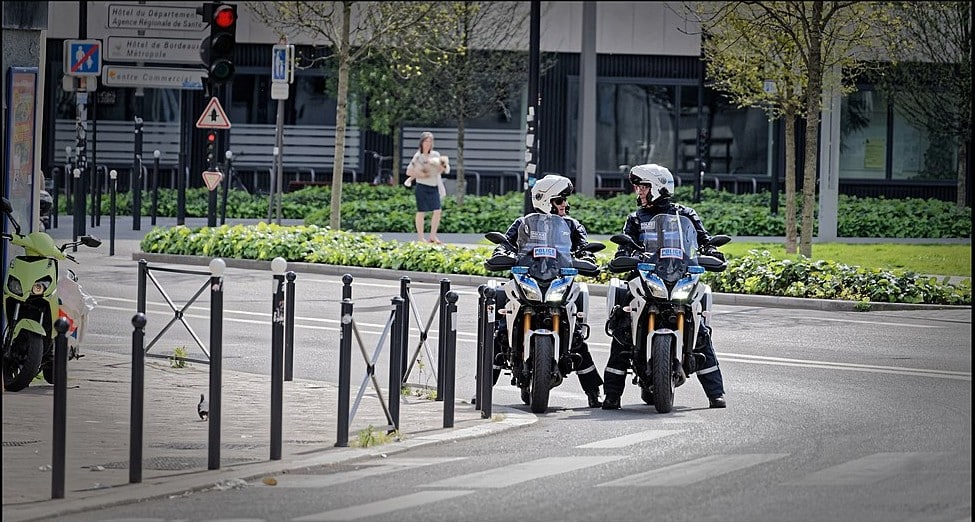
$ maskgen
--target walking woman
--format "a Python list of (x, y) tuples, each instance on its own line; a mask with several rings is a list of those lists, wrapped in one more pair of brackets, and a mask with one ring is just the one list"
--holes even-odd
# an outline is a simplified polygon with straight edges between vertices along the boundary
[[(441, 175), (447, 171), (447, 162), (433, 147), (434, 138), (432, 132), (423, 132), (420, 137), (418, 148), (407, 168), (407, 180), (403, 183), (407, 186), (415, 185), (414, 189), (417, 208), (415, 223), (419, 242), (443, 243), (437, 236), (437, 231), (440, 223), (442, 211), (441, 203), (442, 189), (443, 185)], [(427, 212), (432, 213), (429, 235), (425, 235), (425, 221)]]

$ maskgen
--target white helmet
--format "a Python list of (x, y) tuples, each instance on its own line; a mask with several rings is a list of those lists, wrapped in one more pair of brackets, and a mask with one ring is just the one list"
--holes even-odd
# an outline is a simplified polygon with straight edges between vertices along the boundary
[(654, 202), (660, 198), (672, 196), (674, 192), (675, 184), (672, 173), (665, 167), (655, 164), (645, 164), (632, 167), (629, 174), (629, 180), (634, 185), (646, 185), (650, 186), (650, 192), (647, 199), (648, 204)]
[(558, 175), (550, 174), (536, 181), (531, 190), (531, 199), (533, 207), (539, 212), (545, 214), (553, 214), (557, 213), (552, 204), (552, 199), (561, 198), (565, 198), (573, 192), (574, 188), (573, 183), (568, 178)]

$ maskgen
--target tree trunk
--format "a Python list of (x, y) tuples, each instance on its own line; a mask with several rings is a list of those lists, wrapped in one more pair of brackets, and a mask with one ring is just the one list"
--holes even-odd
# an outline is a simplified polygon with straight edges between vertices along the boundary
[(960, 209), (966, 208), (966, 194), (967, 190), (966, 183), (966, 175), (969, 146), (969, 140), (963, 140), (960, 145), (958, 154), (959, 156), (957, 175), (957, 185), (956, 206)]
[(402, 128), (400, 125), (396, 125), (393, 130), (393, 146), (392, 159), (390, 163), (390, 167), (392, 171), (393, 185), (398, 186), (400, 182), (400, 167), (402, 155), (401, 150), (401, 142)]
[(344, 165), (344, 155), (347, 115), (347, 103), (350, 62), (350, 32), (351, 2), (343, 2), (341, 41), (338, 46), (338, 84), (336, 118), (336, 134), (332, 180), (330, 226), (331, 230), (341, 230), (341, 201)]
[(795, 109), (788, 108), (783, 119), (785, 128), (784, 146), (785, 150), (785, 248), (786, 254), (795, 254), (797, 250), (797, 239), (796, 164), (795, 147), (796, 143), (795, 130)]
[(809, 24), (808, 73), (805, 114), (806, 118), (804, 171), (803, 182), (803, 203), (801, 215), (801, 228), (799, 250), (801, 255), (812, 258), (811, 244), (814, 226), (814, 212), (816, 205), (816, 180), (818, 160), (818, 142), (822, 93), (823, 60), (822, 55), (822, 23), (823, 1), (812, 2), (811, 24)]

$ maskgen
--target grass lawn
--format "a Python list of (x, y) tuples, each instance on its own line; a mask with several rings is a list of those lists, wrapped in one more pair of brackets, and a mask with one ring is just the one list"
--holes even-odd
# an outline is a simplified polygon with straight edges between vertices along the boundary
[[(971, 245), (874, 243), (868, 244), (828, 243), (813, 243), (812, 248), (812, 258), (830, 260), (849, 265), (890, 270), (907, 270), (922, 274), (929, 274), (971, 277)], [(732, 242), (720, 248), (728, 256), (742, 256), (750, 250), (766, 250), (777, 259), (785, 259), (793, 257), (785, 253), (784, 244), (770, 243), (740, 243)]]

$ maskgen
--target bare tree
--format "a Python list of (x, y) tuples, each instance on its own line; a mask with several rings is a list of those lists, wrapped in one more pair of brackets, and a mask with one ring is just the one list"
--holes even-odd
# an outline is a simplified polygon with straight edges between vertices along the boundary
[(433, 23), (424, 28), (425, 33), (416, 38), (426, 38), (425, 46), (393, 45), (402, 62), (411, 65), (413, 74), (425, 74), (434, 92), (440, 95), (426, 98), (428, 111), (440, 116), (436, 119), (454, 121), (457, 127), (458, 152), (454, 167), (457, 173), (457, 202), (462, 205), (466, 188), (464, 165), (464, 133), (467, 122), (493, 112), (500, 111), (511, 117), (508, 100), (522, 89), (527, 79), (527, 52), (510, 49), (527, 49), (528, 10), (517, 2), (464, 1), (460, 2), (436, 2), (428, 17)]
[[(898, 60), (897, 66), (890, 69), (883, 83), (887, 95), (898, 112), (919, 128), (925, 128), (931, 137), (931, 154), (927, 154), (924, 176), (940, 177), (953, 169), (957, 182), (956, 204), (960, 208), (965, 207), (967, 160), (971, 145), (972, 109), (972, 11), (970, 2), (891, 2), (887, 6), (904, 24), (902, 34), (890, 47)], [(951, 154), (946, 153), (948, 147), (956, 147), (958, 162), (949, 165)]]
[[(811, 258), (811, 244), (816, 204), (816, 180), (818, 160), (820, 114), (824, 107), (824, 93), (851, 92), (854, 79), (873, 63), (886, 44), (879, 35), (897, 32), (898, 22), (875, 3), (850, 1), (821, 1), (789, 2), (690, 2), (686, 6), (706, 32), (717, 37), (705, 39), (709, 75), (713, 72), (725, 75), (724, 87), (749, 105), (762, 102), (777, 104), (779, 113), (790, 117), (791, 107), (797, 108), (794, 116), (805, 118), (805, 137), (799, 253)], [(759, 74), (783, 79), (784, 94), (776, 98), (757, 95)], [(762, 63), (753, 58), (762, 56), (771, 58)], [(791, 104), (795, 95), (801, 99), (801, 104)], [(739, 50), (735, 46), (744, 46), (748, 51)], [(749, 58), (744, 60), (738, 56), (742, 53)], [(786, 119), (787, 129), (792, 122)]]
[[(350, 69), (391, 33), (403, 32), (408, 28), (422, 24), (432, 5), (424, 2), (330, 2), (296, 1), (258, 2), (250, 1), (244, 3), (257, 17), (280, 35), (290, 37), (299, 41), (325, 41), (331, 53), (315, 58), (314, 63), (325, 59), (334, 61), (337, 72), (336, 138), (332, 181), (330, 227), (335, 230), (340, 229), (342, 184), (348, 107)], [(315, 65), (307, 62), (304, 67)]]

